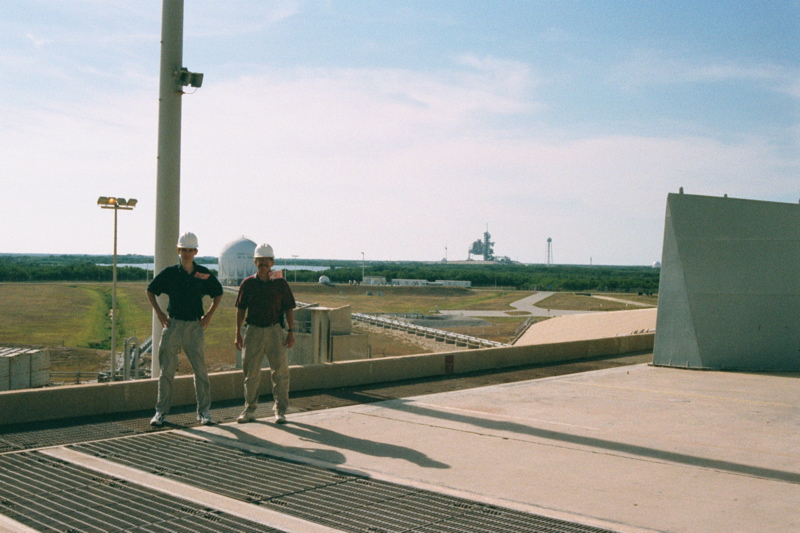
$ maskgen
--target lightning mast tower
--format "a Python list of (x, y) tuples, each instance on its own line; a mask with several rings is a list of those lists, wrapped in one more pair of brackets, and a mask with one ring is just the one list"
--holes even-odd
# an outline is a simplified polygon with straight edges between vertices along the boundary
[(551, 266), (553, 257), (552, 256), (552, 238), (548, 238), (547, 240), (546, 255), (546, 264), (547, 266)]

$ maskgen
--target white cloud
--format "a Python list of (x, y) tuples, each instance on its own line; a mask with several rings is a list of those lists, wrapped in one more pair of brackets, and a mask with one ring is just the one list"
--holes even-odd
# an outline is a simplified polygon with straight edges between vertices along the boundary
[[(537, 54), (515, 56), (527, 43), (446, 47), (454, 61), (446, 67), (410, 61), (344, 59), (331, 68), (329, 55), (313, 53), (314, 41), (297, 53), (297, 68), (283, 69), (254, 55), (238, 57), (242, 37), (293, 45), (291, 37), (264, 33), (264, 28), (286, 30), (284, 22), (312, 24), (326, 8), (325, 2), (233, 2), (220, 9), (218, 1), (195, 1), (186, 16), (187, 43), (199, 37), (216, 46), (205, 64), (194, 67), (208, 74), (201, 90), (183, 97), (183, 125), (181, 226), (200, 235), (203, 254), (213, 255), (238, 235), (271, 242), (279, 255), (323, 258), (378, 259), (441, 259), (447, 246), (449, 259), (465, 258), (467, 247), (489, 227), (497, 253), (523, 261), (544, 261), (546, 238), (553, 237), (556, 262), (647, 263), (659, 259), (666, 195), (683, 186), (687, 193), (797, 201), (799, 127), (741, 123), (721, 132), (712, 119), (690, 123), (704, 111), (691, 100), (706, 94), (681, 90), (687, 106), (680, 115), (660, 101), (625, 107), (626, 117), (592, 115), (631, 95), (613, 88), (637, 91), (636, 105), (647, 98), (653, 87), (734, 81), (750, 95), (781, 92), (799, 98), (797, 68), (776, 63), (749, 64), (723, 57), (688, 59), (651, 51), (639, 52), (618, 68), (581, 61), (561, 68), (531, 59), (555, 51), (546, 38), (536, 39)], [(50, 33), (39, 31), (57, 16), (15, 26), (17, 43), (2, 55), (4, 114), (0, 129), (0, 214), (10, 231), (0, 232), (0, 251), (11, 252), (103, 253), (110, 250), (111, 220), (93, 204), (99, 195), (137, 196), (138, 209), (120, 217), (120, 252), (151, 253), (154, 233), (157, 105), (157, 54), (160, 2), (139, 3), (86, 1), (65, 4), (73, 22)], [(586, 76), (574, 81), (587, 67), (610, 73), (612, 94)], [(353, 35), (353, 50), (388, 45), (378, 34)], [(227, 61), (247, 63), (249, 76), (226, 80)], [(124, 21), (105, 29), (110, 16)], [(563, 43), (566, 34), (555, 32), (550, 36)], [(558, 110), (569, 109), (570, 117), (557, 116)]]
[(613, 83), (629, 90), (655, 85), (672, 85), (698, 83), (741, 82), (756, 82), (774, 91), (786, 93), (797, 97), (796, 89), (800, 83), (800, 71), (796, 67), (789, 67), (771, 63), (749, 63), (731, 60), (717, 60), (710, 58), (684, 58), (671, 56), (661, 51), (649, 50), (638, 50), (633, 52), (630, 58), (611, 69), (609, 78)]
[(191, 9), (186, 9), (184, 26), (187, 37), (200, 37), (204, 38), (248, 34), (256, 33), (276, 23), (292, 18), (302, 11), (303, 3), (299, 0), (273, 0), (266, 2), (257, 0), (226, 2), (222, 10), (217, 0), (202, 0), (192, 2)]
[(54, 42), (52, 39), (39, 38), (30, 33), (26, 33), (26, 38), (32, 43), (35, 48), (42, 48)]
[[(472, 59), (463, 70), (433, 73), (387, 69), (302, 69), (270, 72), (225, 83), (211, 84), (184, 98), (181, 226), (202, 235), (204, 254), (215, 255), (225, 243), (241, 235), (272, 242), (279, 254), (307, 257), (358, 258), (363, 250), (372, 259), (441, 259), (446, 245), (450, 259), (464, 258), (468, 247), (489, 225), (497, 253), (528, 262), (543, 262), (546, 237), (553, 237), (557, 262), (646, 263), (659, 259), (665, 196), (682, 186), (690, 193), (771, 199), (797, 187), (791, 172), (798, 162), (782, 160), (769, 145), (754, 136), (732, 144), (704, 137), (621, 135), (556, 140), (545, 131), (528, 134), (498, 125), (496, 118), (511, 113), (535, 116), (536, 79), (523, 65)], [(154, 93), (110, 94), (80, 107), (64, 106), (22, 115), (11, 114), (0, 139), (5, 147), (0, 170), (23, 196), (48, 207), (47, 217), (33, 234), (5, 234), (0, 244), (5, 251), (106, 252), (110, 221), (93, 203), (98, 195), (136, 196), (141, 204), (120, 221), (121, 252), (151, 252), (155, 204), (156, 101)], [(0, 200), (0, 210), (15, 221), (30, 215), (30, 207), (14, 195)]]
[[(666, 194), (684, 186), (689, 193), (767, 198), (790, 186), (790, 176), (753, 182), (753, 175), (781, 176), (782, 161), (762, 140), (752, 139), (730, 144), (703, 137), (606, 136), (563, 141), (542, 141), (547, 135), (525, 136), (490, 126), (493, 117), (509, 108), (530, 110), (533, 106), (522, 96), (514, 100), (501, 82), (496, 92), (486, 78), (427, 76), (419, 72), (351, 70), (305, 70), (288, 75), (275, 72), (208, 89), (194, 101), (185, 98), (185, 168), (203, 184), (186, 192), (185, 205), (241, 205), (233, 219), (223, 216), (229, 228), (223, 238), (211, 207), (193, 210), (194, 223), (218, 235), (218, 246), (244, 232), (256, 239), (288, 239), (279, 247), (305, 256), (356, 257), (365, 246), (381, 258), (421, 257), (436, 260), (449, 241), (451, 250), (467, 247), (488, 225), (498, 243), (496, 252), (526, 261), (540, 261), (535, 243), (558, 235), (563, 259), (606, 256), (605, 263), (630, 255), (630, 241), (649, 251), (625, 260), (645, 264), (658, 259)], [(586, 242), (596, 243), (597, 252), (585, 251)]]
[[(154, 101), (120, 94), (115, 98), (102, 99), (83, 106), (55, 107), (6, 115), (5, 125), (0, 131), (0, 143), (3, 147), (0, 168), (5, 194), (0, 195), (0, 211), (5, 222), (25, 231), (5, 231), (0, 240), (0, 249), (6, 252), (100, 253), (109, 250), (111, 221), (94, 205), (98, 196), (146, 197), (155, 184), (155, 163), (156, 109)], [(151, 204), (143, 202), (135, 215), (136, 226), (120, 226), (121, 253), (146, 253), (151, 247), (153, 231), (141, 232), (141, 228), (152, 227), (154, 212)]]

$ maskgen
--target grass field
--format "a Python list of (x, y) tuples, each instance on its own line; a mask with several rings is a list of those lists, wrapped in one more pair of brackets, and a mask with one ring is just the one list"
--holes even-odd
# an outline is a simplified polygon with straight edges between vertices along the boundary
[[(111, 331), (111, 283), (0, 283), (0, 344), (42, 345), (54, 348), (53, 370), (74, 370), (95, 371), (108, 369)], [(328, 286), (312, 283), (291, 283), (297, 301), (329, 307), (351, 306), (353, 313), (411, 313), (432, 314), (439, 310), (513, 310), (509, 304), (534, 293), (501, 289), (472, 289), (437, 287), (371, 287), (346, 285)], [(117, 349), (121, 350), (125, 339), (134, 336), (141, 342), (151, 335), (151, 309), (145, 295), (145, 282), (125, 282), (117, 285)], [(210, 372), (233, 368), (235, 361), (234, 339), (235, 329), (235, 295), (227, 292), (206, 333), (206, 356)], [(484, 319), (491, 323), (486, 326), (450, 328), (457, 332), (502, 342), (508, 342), (527, 316), (518, 314), (514, 316)], [(557, 309), (603, 310), (607, 311), (633, 308), (617, 302), (567, 293), (557, 293), (546, 300), (542, 307)], [(374, 354), (382, 356), (422, 353), (426, 350), (395, 337), (371, 333), (370, 340)], [(629, 300), (656, 304), (656, 297), (603, 294)], [(178, 373), (191, 373), (188, 363), (182, 356)]]
[(517, 291), (482, 289), (478, 290), (450, 287), (372, 287), (348, 285), (327, 286), (314, 283), (298, 283), (292, 285), (296, 298), (301, 301), (332, 307), (351, 305), (354, 312), (367, 313), (389, 312), (394, 313), (434, 313), (438, 310), (503, 310), (510, 309), (510, 303), (534, 293), (530, 291)]

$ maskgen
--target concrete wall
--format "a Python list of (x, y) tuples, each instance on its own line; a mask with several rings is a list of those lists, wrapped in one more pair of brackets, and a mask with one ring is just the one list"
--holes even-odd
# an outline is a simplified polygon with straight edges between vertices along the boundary
[[(293, 347), (287, 350), (287, 354), (290, 365), (305, 365), (316, 364), (314, 350), (314, 340), (310, 334), (295, 332), (295, 343)], [(268, 362), (265, 360), (264, 366), (268, 366)]]
[(345, 335), (334, 335), (331, 337), (332, 347), (332, 356), (334, 362), (339, 361), (361, 359), (366, 359), (370, 357), (369, 335), (365, 334), (349, 334)]
[(330, 331), (332, 335), (348, 335), (352, 333), (352, 310), (350, 305), (329, 310)]
[(368, 357), (369, 351), (367, 340), (358, 336), (352, 339), (347, 339), (352, 336), (352, 313), (350, 305), (337, 308), (330, 308), (314, 306), (304, 307), (295, 311), (295, 346), (288, 351), (289, 362), (293, 365), (303, 365), (316, 364), (347, 359), (362, 359)]
[[(535, 364), (553, 363), (597, 356), (613, 355), (652, 350), (654, 338), (653, 334), (638, 335), (544, 345), (494, 348), (338, 362), (325, 364), (291, 367), (291, 390), (295, 391), (333, 388), (394, 381)], [(157, 379), (82, 385), (0, 392), (0, 425), (154, 409), (157, 393)], [(243, 375), (240, 370), (210, 374), (213, 399), (218, 401), (243, 398)], [(193, 375), (177, 376), (174, 382), (174, 405), (195, 405)], [(269, 393), (271, 385), (265, 371), (261, 384), (261, 394)]]
[(667, 204), (654, 355), (655, 365), (724, 370), (771, 371), (800, 371), (800, 205), (670, 193)]

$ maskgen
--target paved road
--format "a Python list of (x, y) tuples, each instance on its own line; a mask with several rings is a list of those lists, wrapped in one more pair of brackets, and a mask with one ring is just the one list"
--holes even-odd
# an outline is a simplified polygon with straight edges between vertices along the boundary
[(461, 310), (441, 310), (440, 313), (446, 315), (452, 315), (476, 317), (488, 317), (521, 316), (519, 312), (525, 312), (536, 317), (550, 317), (579, 314), (591, 313), (595, 311), (555, 310), (546, 309), (538, 307), (535, 304), (545, 299), (554, 294), (554, 292), (542, 291), (517, 301), (510, 304), (517, 311), (510, 311), (511, 315), (506, 311), (483, 311)]
[(607, 296), (593, 295), (592, 297), (596, 298), (625, 304), (645, 308), (652, 308), (656, 306), (650, 304), (623, 299), (616, 298)]

